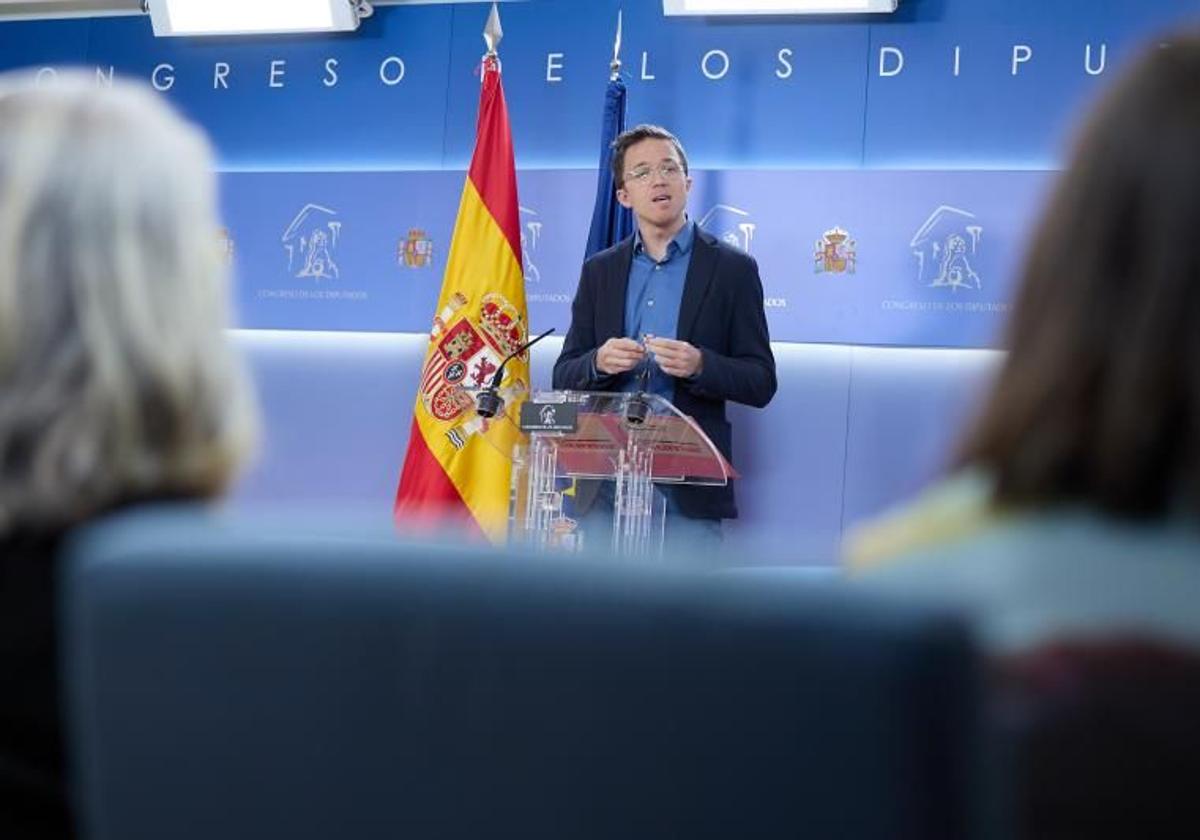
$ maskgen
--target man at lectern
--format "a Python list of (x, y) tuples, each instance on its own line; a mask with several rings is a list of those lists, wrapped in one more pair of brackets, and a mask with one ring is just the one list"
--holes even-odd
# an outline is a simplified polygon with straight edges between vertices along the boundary
[[(685, 211), (692, 181), (681, 142), (665, 128), (641, 124), (615, 138), (612, 161), (617, 200), (635, 214), (635, 234), (586, 260), (572, 306), (572, 321), (552, 376), (555, 389), (629, 391), (644, 389), (662, 396), (695, 420), (731, 463), (731, 427), (724, 406), (730, 400), (762, 408), (772, 399), (778, 385), (763, 304), (763, 289), (754, 258), (701, 230)], [(668, 539), (720, 543), (722, 519), (737, 517), (733, 486), (716, 487), (678, 486), (662, 490), (666, 496)], [(582, 516), (595, 505), (611, 505), (611, 484), (584, 481), (577, 490), (576, 511)]]

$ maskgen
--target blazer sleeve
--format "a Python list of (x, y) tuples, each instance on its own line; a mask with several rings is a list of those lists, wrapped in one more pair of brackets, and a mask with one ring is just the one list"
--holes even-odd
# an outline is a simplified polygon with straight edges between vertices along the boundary
[(611, 386), (616, 377), (599, 373), (595, 366), (595, 355), (600, 342), (596, 332), (597, 298), (601, 273), (595, 260), (589, 260), (584, 264), (572, 306), (571, 323), (561, 352), (555, 363), (552, 376), (552, 387), (557, 390), (605, 390)]
[(698, 397), (716, 400), (729, 400), (760, 408), (769, 404), (777, 389), (776, 365), (771, 347), (763, 300), (763, 290), (756, 261), (748, 255), (740, 255), (738, 260), (723, 259), (727, 263), (732, 263), (729, 273), (731, 305), (728, 312), (726, 332), (728, 339), (724, 353), (701, 345), (703, 361), (700, 373), (694, 378), (681, 381), (682, 386)]

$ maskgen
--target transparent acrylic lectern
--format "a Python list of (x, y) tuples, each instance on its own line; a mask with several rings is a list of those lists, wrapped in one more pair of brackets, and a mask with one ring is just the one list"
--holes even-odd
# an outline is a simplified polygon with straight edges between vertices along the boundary
[(653, 490), (655, 484), (724, 485), (737, 474), (697, 424), (660, 396), (645, 394), (556, 391), (535, 393), (521, 408), (520, 428), (527, 434), (514, 453), (510, 513), (510, 542), (540, 549), (580, 547), (579, 522), (569, 512), (571, 479), (613, 481), (611, 550), (621, 554), (660, 554), (662, 550), (665, 522), (665, 499)]

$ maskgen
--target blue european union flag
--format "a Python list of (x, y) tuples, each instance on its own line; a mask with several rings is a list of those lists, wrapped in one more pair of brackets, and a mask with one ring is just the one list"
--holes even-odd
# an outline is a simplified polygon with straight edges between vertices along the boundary
[(617, 202), (615, 194), (615, 185), (611, 167), (613, 140), (626, 129), (626, 88), (620, 77), (616, 76), (610, 80), (606, 91), (602, 124), (597, 189), (592, 221), (586, 249), (585, 259), (633, 234), (633, 223), (631, 213)]

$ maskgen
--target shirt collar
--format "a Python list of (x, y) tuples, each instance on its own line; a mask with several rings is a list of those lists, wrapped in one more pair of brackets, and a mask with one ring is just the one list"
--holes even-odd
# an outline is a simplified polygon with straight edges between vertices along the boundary
[[(688, 216), (684, 225), (667, 246), (665, 259), (669, 259), (673, 255), (672, 246), (679, 255), (687, 255), (692, 250), (695, 234), (695, 224)], [(633, 247), (636, 255), (644, 252), (644, 246), (639, 227), (635, 226), (635, 231)]]

